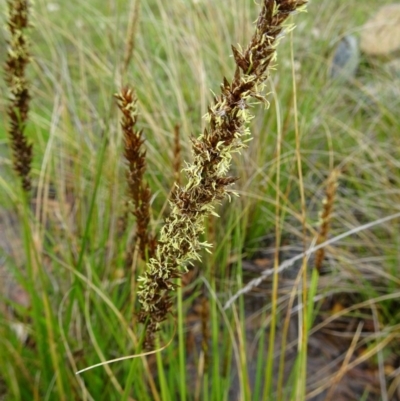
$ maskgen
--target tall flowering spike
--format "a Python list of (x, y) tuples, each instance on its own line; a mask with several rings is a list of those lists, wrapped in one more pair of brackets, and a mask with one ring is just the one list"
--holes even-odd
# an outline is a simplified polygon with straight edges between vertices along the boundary
[(243, 51), (233, 46), (233, 53), (236, 64), (236, 71), (231, 83), (224, 77), (220, 95), (216, 96), (205, 117), (209, 127), (197, 138), (192, 138), (193, 163), (187, 165), (184, 171), (188, 179), (185, 187), (176, 187), (170, 202), (171, 212), (161, 231), (159, 243), (154, 258), (150, 259), (144, 274), (140, 279), (139, 300), (142, 307), (140, 320), (149, 324), (147, 332), (147, 346), (152, 345), (154, 332), (158, 330), (160, 323), (165, 320), (172, 307), (171, 292), (177, 288), (173, 279), (181, 276), (186, 270), (186, 263), (199, 258), (199, 249), (211, 246), (206, 243), (201, 243), (199, 239), (204, 230), (204, 217), (215, 213), (214, 206), (232, 192), (228, 188), (236, 179), (232, 177), (227, 177), (233, 153), (239, 152), (246, 147), (246, 143), (249, 139), (249, 131), (248, 124), (253, 117), (249, 112), (250, 97), (266, 103), (263, 93), (269, 66), (276, 56), (276, 48), (285, 31), (290, 27), (284, 25), (287, 18), (292, 14), (303, 9), (308, 0), (264, 0), (256, 25), (256, 29), (248, 47)]
[(137, 99), (133, 90), (129, 88), (123, 88), (120, 93), (115, 95), (122, 114), (121, 126), (123, 131), (125, 144), (124, 149), (125, 157), (128, 163), (127, 177), (129, 196), (133, 204), (133, 214), (136, 218), (137, 230), (136, 238), (139, 242), (139, 246), (140, 254), (143, 260), (147, 260), (147, 256), (153, 255), (157, 241), (149, 234), (148, 229), (150, 218), (150, 206), (151, 192), (149, 187), (144, 180), (144, 175), (146, 168), (146, 151), (141, 149), (144, 142), (142, 132), (135, 129), (137, 121)]
[(26, 0), (10, 0), (7, 2), (8, 8), (6, 27), (9, 33), (6, 63), (4, 68), (5, 74), (5, 80), (9, 89), (9, 95), (7, 111), (9, 118), (9, 124), (8, 131), (12, 153), (14, 169), (21, 178), (23, 189), (28, 193), (31, 188), (31, 180), (30, 175), (32, 159), (32, 144), (30, 144), (25, 135), (25, 129), (28, 117), (30, 96), (28, 83), (25, 74), (25, 69), (30, 59), (28, 47), (29, 43), (24, 31), (29, 27), (29, 2)]
[[(334, 203), (340, 174), (340, 170), (336, 168), (331, 173), (328, 179), (327, 184), (325, 196), (323, 203), (323, 207), (320, 216), (320, 229), (317, 238), (316, 244), (317, 246), (321, 244), (327, 240), (328, 235), (330, 227), (330, 221), (332, 217)], [(315, 257), (315, 267), (318, 272), (321, 272), (321, 270), (325, 254), (325, 249), (321, 248), (316, 252)]]

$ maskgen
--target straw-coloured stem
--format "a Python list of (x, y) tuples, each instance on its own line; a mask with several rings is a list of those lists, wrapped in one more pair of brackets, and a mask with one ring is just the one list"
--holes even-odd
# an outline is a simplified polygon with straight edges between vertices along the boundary
[(136, 34), (138, 26), (140, 6), (140, 0), (135, 0), (134, 4), (131, 11), (129, 19), (129, 23), (127, 32), (125, 48), (122, 67), (121, 71), (122, 79), (124, 78), (131, 62), (133, 56), (135, 45)]
[(201, 331), (202, 335), (201, 348), (203, 352), (204, 356), (204, 368), (206, 372), (209, 365), (209, 343), (211, 336), (209, 328), (210, 308), (209, 302), (206, 296), (201, 297)]
[(174, 177), (176, 185), (180, 185), (181, 163), (181, 154), (180, 133), (180, 126), (181, 125), (177, 124), (174, 127), (174, 135), (173, 156), (173, 165)]

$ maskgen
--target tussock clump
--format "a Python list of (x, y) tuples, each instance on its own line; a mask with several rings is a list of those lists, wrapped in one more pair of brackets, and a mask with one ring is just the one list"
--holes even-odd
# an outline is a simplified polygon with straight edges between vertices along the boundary
[(289, 28), (283, 24), (290, 15), (305, 8), (306, 0), (264, 0), (256, 25), (256, 30), (248, 47), (244, 50), (232, 46), (236, 67), (234, 77), (231, 82), (224, 78), (220, 95), (216, 96), (205, 117), (209, 127), (197, 138), (192, 138), (192, 152), (194, 160), (184, 168), (188, 183), (183, 187), (176, 187), (170, 200), (171, 213), (161, 231), (160, 238), (154, 257), (150, 259), (144, 274), (140, 279), (139, 300), (142, 307), (140, 321), (148, 323), (147, 338), (147, 345), (152, 345), (152, 334), (158, 330), (160, 323), (165, 320), (172, 307), (171, 292), (177, 288), (174, 279), (179, 278), (186, 270), (186, 263), (200, 258), (199, 253), (200, 248), (209, 248), (210, 244), (199, 242), (204, 229), (204, 218), (215, 213), (215, 205), (234, 192), (228, 188), (235, 182), (236, 178), (227, 176), (233, 155), (245, 148), (250, 135), (248, 124), (253, 117), (249, 112), (250, 98), (267, 103), (263, 93), (271, 64), (275, 59), (277, 46), (284, 33)]
[(31, 180), (30, 173), (33, 154), (32, 147), (25, 135), (25, 130), (28, 117), (30, 97), (28, 82), (25, 75), (25, 70), (30, 60), (29, 51), (29, 42), (24, 32), (29, 26), (29, 2), (26, 0), (11, 0), (7, 2), (8, 7), (8, 11), (6, 27), (9, 33), (7, 56), (4, 69), (5, 73), (5, 80), (9, 89), (9, 103), (7, 109), (7, 113), (9, 117), (9, 123), (8, 132), (10, 139), (10, 145), (12, 150), (13, 164), (14, 169), (20, 177), (22, 181), (22, 186), (25, 191), (29, 192), (31, 188)]

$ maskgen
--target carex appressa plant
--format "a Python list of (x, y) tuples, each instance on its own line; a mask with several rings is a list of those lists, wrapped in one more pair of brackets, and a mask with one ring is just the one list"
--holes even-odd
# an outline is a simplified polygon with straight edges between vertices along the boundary
[(7, 3), (8, 9), (6, 25), (9, 36), (7, 43), (7, 56), (4, 69), (5, 75), (5, 80), (9, 90), (9, 94), (7, 112), (9, 119), (8, 133), (10, 138), (10, 143), (12, 151), (13, 167), (22, 180), (22, 186), (25, 191), (29, 192), (31, 188), (31, 177), (30, 177), (32, 158), (32, 145), (26, 137), (25, 132), (28, 117), (30, 97), (28, 81), (25, 74), (25, 71), (30, 59), (29, 50), (29, 42), (25, 32), (29, 25), (29, 0), (9, 0)]
[[(150, 259), (145, 272), (140, 278), (139, 299), (142, 309), (138, 320), (147, 323), (146, 340), (147, 347), (152, 344), (154, 335), (171, 310), (173, 302), (170, 294), (177, 288), (176, 280), (186, 271), (187, 262), (200, 259), (199, 252), (200, 248), (210, 248), (210, 244), (199, 241), (204, 229), (204, 217), (215, 213), (215, 205), (236, 192), (229, 188), (237, 179), (228, 175), (233, 154), (239, 152), (246, 147), (246, 142), (250, 140), (249, 123), (253, 117), (249, 110), (250, 106), (258, 102), (267, 103), (264, 93), (266, 79), (269, 75), (269, 68), (276, 57), (276, 47), (290, 26), (285, 24), (289, 16), (304, 9), (308, 0), (264, 0), (256, 24), (255, 33), (246, 49), (232, 47), (236, 68), (233, 80), (223, 79), (220, 94), (216, 96), (205, 117), (209, 127), (197, 138), (192, 138), (192, 147), (193, 161), (183, 169), (187, 179), (186, 185), (175, 187), (170, 200), (171, 211), (162, 228), (154, 257)], [(256, 102), (250, 103), (251, 98)]]

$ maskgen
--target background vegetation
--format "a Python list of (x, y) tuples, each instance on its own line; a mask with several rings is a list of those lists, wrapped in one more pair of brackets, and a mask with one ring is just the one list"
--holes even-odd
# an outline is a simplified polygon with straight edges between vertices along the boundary
[[(142, 327), (135, 322), (136, 278), (145, 266), (135, 260), (126, 266), (127, 254), (135, 229), (132, 217), (122, 230), (126, 199), (125, 167), (118, 110), (113, 95), (124, 82), (135, 85), (140, 105), (139, 127), (144, 129), (147, 153), (147, 177), (153, 194), (151, 231), (157, 233), (168, 210), (167, 200), (174, 183), (174, 126), (179, 124), (183, 160), (190, 160), (190, 135), (199, 135), (205, 127), (203, 117), (224, 76), (234, 75), (230, 44), (247, 45), (259, 7), (251, 1), (171, 0), (141, 0), (132, 62), (124, 78), (119, 74), (135, 1), (51, 2), (36, 0), (32, 12), (30, 81), (32, 98), (27, 134), (34, 144), (33, 180), (35, 191), (30, 210), (23, 207), (23, 198), (10, 167), (5, 118), (0, 118), (0, 165), (2, 306), (0, 320), (0, 393), (4, 400), (280, 400), (327, 399), (335, 394), (345, 394), (339, 383), (357, 367), (368, 384), (352, 390), (362, 399), (396, 400), (399, 392), (400, 235), (398, 218), (345, 237), (328, 247), (320, 278), (315, 272), (313, 256), (275, 276), (224, 310), (222, 305), (249, 280), (314, 244), (318, 237), (319, 217), (329, 177), (336, 168), (340, 169), (329, 237), (356, 230), (363, 225), (400, 212), (400, 174), (399, 97), (393, 90), (396, 79), (384, 60), (363, 59), (354, 82), (343, 84), (327, 79), (331, 53), (344, 33), (358, 32), (375, 8), (391, 1), (324, 0), (308, 4), (308, 13), (296, 16), (296, 31), (284, 39), (278, 49), (278, 61), (269, 83), (271, 108), (257, 109), (248, 150), (234, 158), (234, 175), (239, 177), (235, 187), (241, 196), (219, 207), (220, 218), (208, 219), (205, 238), (214, 248), (192, 267), (176, 297), (178, 315), (163, 326), (158, 346), (172, 343), (159, 353), (98, 368), (76, 376), (75, 371), (108, 359), (138, 353)], [(329, 355), (322, 363), (313, 358), (312, 351)], [(0, 98), (0, 112), (5, 116), (6, 96)], [(6, 44), (0, 41), (1, 64)], [(316, 373), (329, 364), (333, 367)]]

